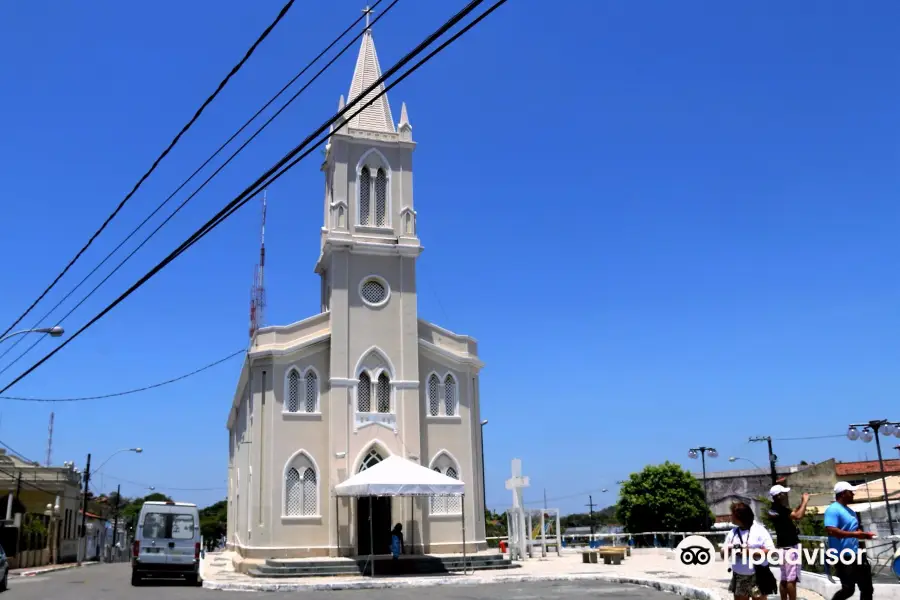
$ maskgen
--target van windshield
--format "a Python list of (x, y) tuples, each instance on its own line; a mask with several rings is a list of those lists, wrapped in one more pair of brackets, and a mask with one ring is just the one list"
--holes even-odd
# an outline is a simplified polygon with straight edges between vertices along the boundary
[(145, 516), (142, 529), (142, 534), (145, 539), (192, 539), (194, 536), (195, 520), (193, 514), (153, 513), (147, 513)]

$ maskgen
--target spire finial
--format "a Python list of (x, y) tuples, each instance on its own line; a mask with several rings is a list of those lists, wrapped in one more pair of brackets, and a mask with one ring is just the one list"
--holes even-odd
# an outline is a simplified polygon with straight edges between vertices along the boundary
[(365, 14), (366, 18), (366, 29), (370, 29), (370, 15), (375, 11), (367, 5), (366, 5), (364, 9), (361, 11)]

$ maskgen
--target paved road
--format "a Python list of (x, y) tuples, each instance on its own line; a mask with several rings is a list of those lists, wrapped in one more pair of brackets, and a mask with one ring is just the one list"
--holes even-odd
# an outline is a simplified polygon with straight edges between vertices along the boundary
[[(254, 595), (245, 592), (222, 592), (187, 586), (180, 582), (162, 582), (135, 588), (130, 585), (130, 567), (126, 563), (87, 567), (34, 577), (10, 579), (10, 590), (0, 597), (19, 600), (247, 600)], [(303, 600), (420, 600), (425, 596), (432, 600), (596, 600), (599, 595), (605, 600), (674, 600), (676, 596), (641, 587), (616, 585), (594, 582), (548, 582), (544, 583), (447, 586), (390, 590), (318, 591), (303, 592)], [(266, 600), (297, 600), (298, 593), (264, 593), (256, 594)]]

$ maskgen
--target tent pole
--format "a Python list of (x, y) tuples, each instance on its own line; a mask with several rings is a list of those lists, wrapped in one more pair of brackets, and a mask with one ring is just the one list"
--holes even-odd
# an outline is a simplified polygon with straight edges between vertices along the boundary
[(336, 557), (341, 557), (340, 527), (339, 526), (339, 497), (335, 494), (335, 513), (336, 535), (336, 542), (337, 550)]
[(461, 515), (462, 535), (463, 557), (463, 574), (466, 575), (467, 574), (466, 567), (466, 538), (465, 515), (465, 494), (463, 493), (461, 497)]
[(369, 518), (370, 540), (370, 550), (371, 572), (372, 577), (376, 576), (375, 575), (374, 550), (373, 521), (372, 502), (372, 496), (369, 496)]

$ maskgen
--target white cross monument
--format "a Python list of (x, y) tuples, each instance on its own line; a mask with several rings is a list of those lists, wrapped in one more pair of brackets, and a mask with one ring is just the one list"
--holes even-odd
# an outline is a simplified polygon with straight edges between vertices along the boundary
[[(524, 504), (522, 498), (522, 490), (530, 485), (529, 477), (522, 475), (521, 459), (512, 459), (511, 464), (511, 471), (512, 477), (506, 481), (506, 489), (512, 490), (513, 507), (509, 514), (514, 520), (514, 524), (509, 521), (510, 558), (524, 559), (526, 551), (525, 523)], [(515, 549), (515, 557), (513, 555)]]

